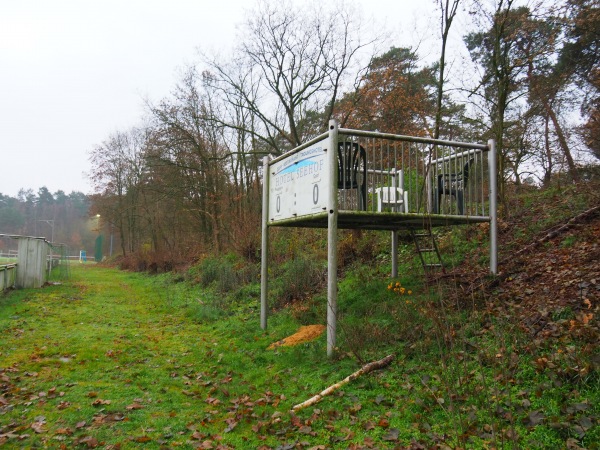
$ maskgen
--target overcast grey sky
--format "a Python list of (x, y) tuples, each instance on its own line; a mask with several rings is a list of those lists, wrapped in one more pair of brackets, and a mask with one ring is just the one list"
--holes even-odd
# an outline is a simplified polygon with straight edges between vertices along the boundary
[[(89, 170), (89, 151), (117, 130), (126, 130), (141, 123), (144, 112), (143, 98), (157, 100), (168, 95), (178, 79), (177, 69), (197, 60), (197, 48), (227, 52), (235, 45), (236, 29), (255, 1), (231, 0), (89, 0), (7, 0), (0, 2), (0, 194), (16, 196), (20, 188), (37, 190), (44, 185), (53, 193), (60, 189), (68, 193), (74, 190), (91, 193), (92, 188), (84, 173)], [(392, 33), (391, 45), (408, 45), (420, 39), (413, 34), (415, 18), (426, 28), (428, 11), (433, 11), (434, 0), (354, 0), (365, 18), (372, 17)], [(437, 34), (437, 23), (429, 23), (429, 35)]]

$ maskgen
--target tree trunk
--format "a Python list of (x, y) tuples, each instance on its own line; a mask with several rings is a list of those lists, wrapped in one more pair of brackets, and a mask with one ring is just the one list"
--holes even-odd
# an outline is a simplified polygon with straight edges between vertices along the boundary
[(443, 0), (440, 0), (440, 5), (442, 17), (442, 46), (439, 64), (439, 74), (437, 90), (436, 115), (435, 120), (434, 139), (438, 139), (440, 134), (441, 121), (442, 117), (442, 109), (443, 91), (445, 67), (445, 60), (447, 41), (451, 25), (454, 18), (455, 17), (460, 0), (454, 0), (451, 10), (449, 11), (449, 0), (445, 0), (445, 9), (443, 6)]
[(554, 127), (558, 138), (561, 149), (565, 156), (571, 177), (576, 184), (579, 180), (579, 179), (574, 161), (564, 134), (563, 130), (553, 109), (547, 100), (543, 98), (544, 107), (548, 115), (552, 121)]
[(550, 184), (552, 175), (553, 163), (553, 158), (550, 146), (549, 137), (549, 119), (546, 115), (545, 120), (545, 151), (547, 159), (547, 167), (544, 168), (544, 174), (543, 183), (544, 187), (548, 187)]

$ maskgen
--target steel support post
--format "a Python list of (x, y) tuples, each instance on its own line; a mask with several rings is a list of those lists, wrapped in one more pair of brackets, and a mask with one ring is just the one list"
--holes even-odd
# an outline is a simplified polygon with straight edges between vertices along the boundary
[(432, 182), (431, 175), (431, 163), (428, 163), (426, 167), (427, 167), (425, 175), (426, 183), (426, 207), (425, 209), (428, 214), (431, 214), (433, 209), (432, 207), (433, 203)]
[(391, 232), (391, 241), (392, 263), (392, 269), (391, 274), (392, 278), (398, 277), (398, 232), (395, 230)]
[(490, 272), (495, 275), (498, 273), (498, 259), (497, 236), (497, 182), (498, 178), (497, 169), (497, 164), (496, 145), (495, 140), (492, 139), (488, 141), (489, 150), (488, 157), (490, 188), (489, 212), (490, 220)]
[(337, 236), (338, 214), (338, 195), (337, 191), (338, 181), (338, 163), (337, 159), (338, 135), (338, 123), (334, 120), (329, 120), (329, 136), (327, 148), (328, 153), (327, 157), (329, 168), (329, 187), (328, 210), (328, 281), (327, 304), (327, 355), (330, 359), (334, 353), (336, 345), (337, 296)]
[(268, 220), (269, 198), (269, 157), (265, 156), (263, 159), (263, 184), (262, 207), (262, 227), (261, 250), (261, 300), (260, 323), (263, 330), (267, 328), (268, 294)]
[[(398, 275), (398, 232), (395, 230), (391, 232), (392, 272), (391, 274), (392, 278), (396, 278)], [(392, 181), (392, 187), (393, 189), (395, 202), (393, 207), (393, 211), (397, 213), (397, 205), (398, 197), (397, 199), (398, 176), (398, 172), (396, 168), (394, 168), (392, 174), (393, 174)], [(402, 209), (406, 208), (406, 205), (403, 204)], [(403, 184), (401, 184), (402, 187), (403, 189)]]

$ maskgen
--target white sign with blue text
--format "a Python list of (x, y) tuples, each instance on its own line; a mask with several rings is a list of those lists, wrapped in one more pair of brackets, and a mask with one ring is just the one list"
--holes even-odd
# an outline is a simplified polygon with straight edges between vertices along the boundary
[(268, 216), (270, 222), (298, 217), (326, 211), (328, 203), (328, 195), (329, 173), (326, 147), (327, 139), (325, 139), (270, 166), (269, 175), (269, 212)]

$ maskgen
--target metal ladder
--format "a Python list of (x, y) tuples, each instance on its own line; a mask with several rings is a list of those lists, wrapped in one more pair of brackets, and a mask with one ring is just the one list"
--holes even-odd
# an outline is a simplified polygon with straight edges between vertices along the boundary
[(426, 275), (432, 275), (435, 270), (441, 270), (442, 273), (445, 273), (445, 268), (434, 236), (431, 231), (431, 228), (427, 228), (422, 230), (410, 230), (410, 234), (415, 244), (416, 250), (419, 256)]

